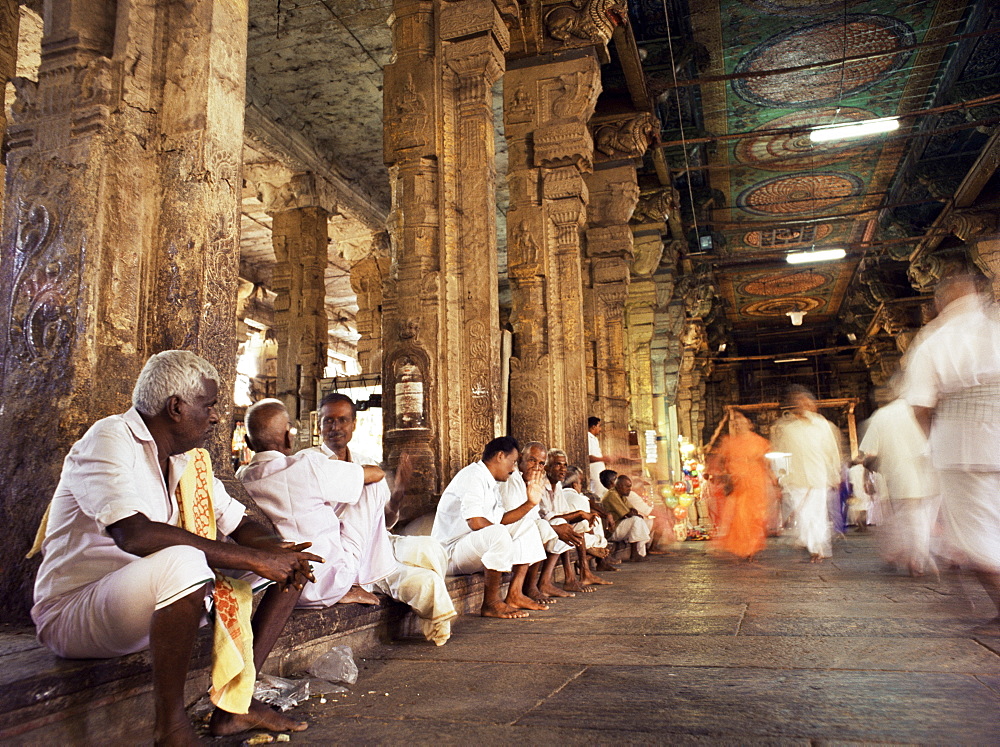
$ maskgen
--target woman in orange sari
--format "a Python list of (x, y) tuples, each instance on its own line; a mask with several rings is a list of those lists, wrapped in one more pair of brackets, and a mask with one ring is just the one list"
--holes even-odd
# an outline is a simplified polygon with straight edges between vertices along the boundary
[(731, 414), (731, 435), (726, 438), (718, 453), (724, 462), (731, 486), (731, 491), (726, 501), (726, 532), (722, 540), (723, 548), (740, 558), (750, 561), (765, 546), (768, 503), (773, 482), (765, 455), (771, 449), (768, 440), (753, 432), (751, 422), (742, 411), (732, 409)]

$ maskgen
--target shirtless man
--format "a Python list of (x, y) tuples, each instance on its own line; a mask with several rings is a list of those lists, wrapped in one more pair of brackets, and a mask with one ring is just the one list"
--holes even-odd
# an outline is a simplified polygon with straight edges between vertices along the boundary
[[(441, 543), (449, 557), (449, 574), (461, 575), (484, 571), (485, 589), (481, 613), (485, 617), (510, 618), (528, 617), (526, 610), (544, 610), (548, 607), (523, 594), (523, 584), (528, 566), (543, 559), (545, 554), (537, 528), (528, 515), (541, 499), (543, 476), (538, 475), (526, 485), (526, 502), (513, 509), (504, 511), (498, 483), (507, 481), (516, 468), (519, 452), (518, 442), (510, 437), (500, 437), (489, 442), (484, 448), (481, 460), (465, 467), (456, 474), (441, 496), (432, 527), (432, 536)], [(512, 570), (513, 574), (506, 599), (501, 598), (500, 589), (502, 574)]]
[[(32, 614), (41, 642), (65, 658), (110, 658), (150, 649), (153, 669), (154, 739), (157, 744), (193, 744), (198, 740), (185, 711), (184, 689), (193, 647), (220, 569), (250, 572), (275, 582), (264, 595), (252, 620), (253, 666), (259, 672), (307, 582), (313, 580), (309, 565), (323, 558), (305, 551), (309, 543), (292, 545), (245, 516), (244, 506), (230, 497), (219, 480), (207, 481), (189, 494), (185, 474), (191, 461), (210, 470), (206, 453), (191, 451), (205, 443), (219, 419), (215, 409), (221, 379), (213, 366), (190, 351), (165, 351), (149, 358), (133, 390), (133, 409), (96, 422), (69, 452), (49, 510)], [(235, 687), (240, 694), (228, 711), (217, 707), (209, 724), (212, 735), (223, 736), (259, 727), (271, 731), (301, 731), (307, 727), (250, 698), (251, 692)], [(213, 510), (220, 539), (216, 540), (180, 527), (186, 516)], [(226, 687), (213, 692), (213, 701), (229, 703)], [(226, 534), (236, 543), (221, 541)]]

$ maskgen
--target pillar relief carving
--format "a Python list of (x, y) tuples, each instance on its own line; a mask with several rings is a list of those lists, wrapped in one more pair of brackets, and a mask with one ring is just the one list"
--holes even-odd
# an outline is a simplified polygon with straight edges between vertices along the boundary
[[(375, 251), (369, 256), (351, 266), (351, 285), (357, 296), (359, 310), (356, 316), (356, 325), (360, 338), (358, 342), (358, 359), (361, 370), (365, 373), (382, 372), (382, 318), (383, 288), (389, 269), (389, 261), (388, 253)], [(404, 339), (411, 339), (416, 336), (416, 328)]]
[(630, 162), (619, 166), (602, 169), (586, 176), (590, 199), (586, 237), (586, 283), (593, 297), (593, 307), (586, 317), (587, 335), (596, 354), (588, 362), (588, 377), (593, 379), (595, 395), (592, 412), (603, 419), (603, 449), (608, 465), (622, 470), (628, 465), (629, 447), (628, 441), (630, 396), (627, 377), (626, 360), (625, 303), (628, 297), (629, 277), (629, 263), (633, 256), (633, 236), (628, 224), (639, 196), (635, 168)]
[(994, 299), (1000, 299), (1000, 217), (997, 210), (966, 210), (953, 213), (948, 228), (968, 245), (970, 257), (976, 265), (992, 282)]
[(582, 257), (582, 230), (586, 223), (590, 193), (585, 177), (592, 171), (593, 141), (587, 126), (600, 89), (599, 66), (594, 56), (586, 55), (567, 60), (524, 59), (504, 77), (505, 132), (508, 142), (508, 180), (512, 202), (508, 216), (508, 248), (515, 338), (511, 372), (511, 414), (513, 435), (521, 439), (537, 439), (566, 450), (571, 462), (586, 464), (586, 418), (588, 414), (586, 363), (593, 336), (587, 333), (580, 300), (584, 285)]
[(660, 127), (658, 118), (647, 112), (633, 114), (623, 118), (595, 120), (590, 126), (599, 160), (618, 159), (641, 159), (649, 146), (654, 143)]
[[(246, 41), (246, 6), (214, 0), (195, 0), (182, 6), (84, 4), (79, 0), (53, 0), (46, 4), (46, 22), (37, 82), (18, 78), (7, 135), (7, 195), (0, 252), (0, 390), (8, 425), (0, 435), (0, 462), (3, 466), (2, 515), (14, 538), (0, 558), (7, 617), (17, 619), (27, 613), (34, 566), (22, 558), (71, 443), (96, 419), (127, 408), (136, 375), (148, 355), (166, 347), (188, 347), (215, 363), (226, 385), (220, 393), (220, 421), (228, 422), (235, 368), (238, 248), (237, 243)], [(228, 464), (229, 436), (221, 427), (212, 446), (223, 478)]]
[(413, 385), (420, 384), (424, 417), (405, 417), (385, 411), (387, 457), (392, 466), (404, 450), (415, 454), (416, 473), (404, 512), (407, 519), (431, 509), (441, 488), (456, 471), (479, 456), (483, 445), (501, 432), (500, 393), (500, 334), (498, 317), (492, 86), (503, 73), (510, 32), (491, 0), (466, 0), (462, 2), (398, 0), (394, 3), (393, 30), (397, 59), (384, 70), (385, 158), (389, 167), (393, 202), (387, 226), (391, 240), (390, 262), (382, 296), (383, 387), (394, 408), (407, 402)]

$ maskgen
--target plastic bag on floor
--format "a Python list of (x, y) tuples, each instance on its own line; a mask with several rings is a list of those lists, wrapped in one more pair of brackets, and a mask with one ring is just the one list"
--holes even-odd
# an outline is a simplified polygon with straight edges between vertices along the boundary
[(310, 680), (293, 680), (262, 674), (258, 677), (255, 687), (254, 698), (260, 701), (274, 706), (285, 711), (309, 699), (310, 691)]
[(342, 682), (351, 685), (356, 683), (358, 675), (358, 669), (353, 657), (352, 649), (348, 646), (336, 646), (313, 661), (308, 670), (314, 677), (332, 682)]

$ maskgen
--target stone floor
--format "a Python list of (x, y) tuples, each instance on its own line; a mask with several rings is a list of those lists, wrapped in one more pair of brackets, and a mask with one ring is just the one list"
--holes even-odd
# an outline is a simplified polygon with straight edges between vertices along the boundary
[(775, 539), (753, 566), (714, 556), (710, 543), (685, 543), (669, 554), (609, 575), (616, 585), (563, 601), (527, 620), (497, 621), (466, 615), (457, 622), (452, 640), (441, 649), (416, 641), (382, 647), (359, 663), (360, 675), (350, 694), (312, 700), (291, 712), (311, 720), (310, 730), (292, 736), (292, 742), (306, 744), (410, 742), (416, 744), (741, 743), (858, 742), (983, 744), (1000, 742), (1000, 638), (974, 635), (972, 629), (992, 615), (988, 600), (971, 580), (954, 575), (920, 580), (894, 575), (877, 558), (878, 536), (851, 535), (835, 546), (834, 557), (819, 566), (801, 562), (801, 553)]

